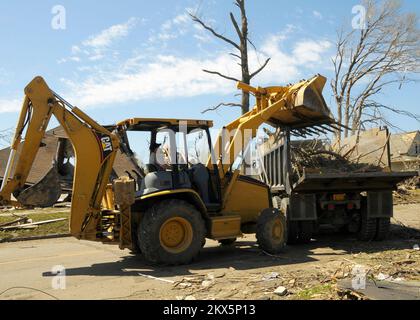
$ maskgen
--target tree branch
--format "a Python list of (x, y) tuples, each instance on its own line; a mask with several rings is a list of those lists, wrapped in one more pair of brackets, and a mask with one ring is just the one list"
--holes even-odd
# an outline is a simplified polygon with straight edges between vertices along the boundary
[(234, 81), (236, 82), (240, 82), (240, 80), (229, 76), (224, 75), (216, 71), (212, 71), (203, 69), (202, 71), (206, 73), (217, 75), (228, 80)]
[(233, 14), (234, 13), (230, 13), (230, 17), (233, 25), (238, 35), (239, 39), (242, 39), (243, 37), (242, 33), (236, 20)]
[[(404, 84), (414, 80), (414, 76), (420, 69), (420, 33), (418, 29), (415, 14), (408, 14), (402, 13), (400, 3), (396, 0), (387, 0), (381, 3), (373, 0), (368, 0), (366, 4), (368, 11), (368, 19), (367, 28), (359, 31), (351, 30), (344, 36), (343, 31), (338, 33), (336, 48), (337, 52), (332, 60), (334, 67), (334, 78), (331, 82), (331, 86), (334, 96), (337, 109), (338, 118), (347, 126), (351, 125), (353, 132), (359, 130), (367, 122), (375, 122), (383, 115), (376, 104), (374, 108), (369, 101), (376, 95), (391, 85), (400, 84), (400, 88)], [(393, 112), (412, 117), (417, 116), (403, 110), (391, 108)], [(374, 110), (374, 115), (368, 115), (364, 110), (369, 109)], [(383, 106), (380, 108), (385, 109), (390, 107)], [(343, 134), (347, 136), (348, 130)]]
[(238, 44), (224, 36), (218, 33), (212, 28), (206, 24), (200, 19), (196, 16), (190, 12), (187, 14), (189, 14), (193, 21), (201, 25), (202, 27), (210, 32), (216, 37), (228, 43), (233, 46), (237, 49), (240, 50), (240, 46)]
[(268, 58), (262, 66), (257, 70), (250, 75), (250, 79), (254, 78), (257, 75), (267, 66), (271, 59), (272, 58)]
[(217, 105), (217, 106), (206, 109), (200, 113), (204, 114), (211, 111), (214, 111), (220, 108), (221, 107), (225, 106), (232, 107), (242, 107), (242, 105), (238, 103), (221, 103)]

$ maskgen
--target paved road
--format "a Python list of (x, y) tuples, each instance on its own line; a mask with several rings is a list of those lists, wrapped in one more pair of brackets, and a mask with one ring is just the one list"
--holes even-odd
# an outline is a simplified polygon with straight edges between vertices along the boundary
[[(0, 292), (8, 290), (0, 295), (0, 299), (52, 299), (51, 295), (58, 299), (175, 299), (180, 293), (172, 288), (172, 281), (177, 281), (189, 276), (200, 275), (205, 275), (211, 272), (220, 272), (232, 275), (239, 278), (250, 273), (262, 273), (270, 271), (270, 268), (282, 265), (284, 269), (293, 269), (298, 264), (307, 264), (313, 262), (326, 261), (339, 252), (345, 252), (323, 246), (310, 252), (305, 246), (289, 250), (280, 261), (264, 255), (256, 246), (254, 236), (247, 236), (239, 241), (234, 247), (220, 247), (217, 242), (208, 239), (205, 247), (201, 253), (198, 261), (188, 266), (164, 267), (153, 266), (148, 263), (140, 256), (131, 255), (128, 250), (121, 251), (117, 246), (105, 245), (99, 243), (77, 240), (73, 238), (64, 238), (0, 244)], [(63, 265), (66, 273), (64, 290), (53, 289), (53, 284), (60, 280), (52, 274), (53, 268)], [(158, 277), (159, 280), (150, 277)]]
[[(146, 278), (137, 273), (151, 274), (151, 270), (140, 258), (130, 255), (127, 250), (121, 251), (115, 246), (105, 246), (99, 243), (81, 241), (71, 238), (54, 239), (2, 244), (0, 246), (0, 292), (12, 287), (30, 287), (44, 291), (60, 299), (107, 299), (127, 297), (134, 294), (147, 298), (148, 289), (156, 289), (160, 286), (165, 286), (167, 283)], [(7, 299), (51, 299), (47, 294), (26, 288), (16, 288), (6, 291), (0, 298)], [(66, 290), (56, 290), (52, 288), (53, 284), (60, 283), (60, 279), (52, 275), (53, 268), (64, 265), (66, 274), (65, 281)]]

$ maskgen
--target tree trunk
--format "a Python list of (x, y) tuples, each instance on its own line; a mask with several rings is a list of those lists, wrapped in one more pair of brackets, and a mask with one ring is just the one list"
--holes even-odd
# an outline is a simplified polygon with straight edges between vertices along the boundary
[[(250, 86), (251, 78), (249, 70), (248, 49), (248, 22), (245, 9), (245, 1), (240, 2), (241, 10), (241, 32), (240, 45), (241, 57), (242, 77), (242, 81)], [(250, 108), (250, 97), (248, 92), (242, 92), (242, 115), (248, 112)]]

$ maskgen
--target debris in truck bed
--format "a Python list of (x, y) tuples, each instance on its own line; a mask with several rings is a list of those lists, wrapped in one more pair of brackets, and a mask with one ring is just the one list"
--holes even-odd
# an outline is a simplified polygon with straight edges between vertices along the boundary
[(336, 152), (324, 149), (299, 148), (291, 146), (291, 155), (292, 167), (294, 172), (293, 179), (298, 180), (303, 174), (304, 168), (307, 172), (323, 174), (324, 173), (341, 173), (346, 172), (350, 173), (373, 172), (380, 172), (384, 170), (380, 166), (376, 166), (372, 164), (360, 163), (350, 161), (344, 156)]

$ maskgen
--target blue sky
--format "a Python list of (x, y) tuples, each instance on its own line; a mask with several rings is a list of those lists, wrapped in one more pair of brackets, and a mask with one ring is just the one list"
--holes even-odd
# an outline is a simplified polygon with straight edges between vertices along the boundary
[[(226, 108), (219, 111), (202, 115), (201, 111), (222, 101), (234, 101), (235, 83), (204, 74), (200, 70), (205, 67), (236, 75), (239, 69), (232, 65), (229, 55), (230, 49), (193, 24), (186, 14), (187, 9), (199, 9), (199, 14), (220, 32), (234, 38), (234, 33), (228, 19), (228, 12), (235, 9), (231, 1), (221, 0), (158, 0), (152, 1), (136, 0), (106, 1), (92, 0), (32, 1), (17, 0), (0, 2), (0, 37), (2, 45), (0, 52), (0, 130), (15, 126), (25, 85), (36, 75), (42, 75), (53, 89), (69, 101), (79, 106), (100, 123), (113, 123), (124, 118), (135, 117), (205, 118), (214, 120), (217, 128), (239, 115), (239, 109)], [(249, 0), (247, 5), (252, 39), (260, 50), (259, 56), (251, 54), (251, 64), (255, 69), (265, 56), (271, 56), (272, 60), (266, 70), (254, 81), (255, 85), (280, 85), (306, 78), (318, 73), (331, 77), (331, 61), (337, 29), (342, 25), (349, 27), (352, 17), (352, 7), (361, 1)], [(378, 100), (418, 113), (418, 85), (412, 84), (401, 89), (391, 88), (380, 96)], [(66, 29), (58, 30), (52, 28), (52, 7), (62, 5), (66, 11)], [(390, 115), (397, 125), (406, 130), (419, 130), (418, 122), (402, 117)], [(420, 13), (420, 2), (416, 0), (405, 0), (404, 10)], [(333, 107), (329, 86), (323, 91), (327, 101)]]

